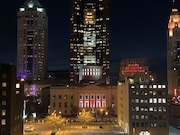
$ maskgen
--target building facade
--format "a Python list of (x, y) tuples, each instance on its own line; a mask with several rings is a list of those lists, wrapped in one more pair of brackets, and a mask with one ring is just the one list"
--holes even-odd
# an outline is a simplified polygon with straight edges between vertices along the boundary
[(1, 113), (0, 118), (0, 134), (3, 135), (23, 135), (23, 97), (24, 93), (23, 88), (23, 82), (19, 81), (16, 80), (16, 67), (11, 65), (4, 64), (0, 64), (0, 103), (1, 101), (0, 108)]
[(70, 22), (71, 20), (70, 29), (70, 80), (70, 84), (91, 83), (108, 84), (110, 83), (109, 56), (109, 0), (71, 0), (71, 13)]
[(157, 135), (161, 134), (165, 135), (169, 135), (169, 122), (168, 105), (167, 101), (168, 95), (168, 91), (166, 87), (166, 85), (157, 83), (147, 83), (141, 84), (138, 82), (134, 82), (134, 80), (130, 79), (126, 79), (126, 81), (122, 83), (118, 83), (117, 103), (118, 109), (117, 113), (118, 117), (118, 122), (119, 124), (124, 130), (128, 135)]
[(179, 12), (177, 8), (173, 7), (171, 13), (168, 24), (167, 37), (167, 71), (168, 89), (170, 98), (172, 98), (174, 96), (173, 93), (174, 89), (179, 89), (180, 87), (180, 52), (180, 17)]
[(90, 84), (92, 85), (82, 86), (55, 86), (50, 88), (50, 114), (54, 112), (55, 112), (59, 113), (65, 116), (70, 116), (74, 115), (77, 116), (77, 114), (83, 110), (90, 111), (94, 114), (98, 115), (103, 114), (103, 115), (116, 116), (117, 114), (117, 108), (116, 104), (117, 96), (116, 97), (117, 86), (103, 85), (98, 85)]
[(47, 73), (48, 67), (47, 63), (48, 57), (47, 53), (48, 45), (48, 19), (46, 14), (46, 10), (42, 7), (38, 0), (26, 0), (26, 2), (19, 9), (17, 16), (17, 77), (21, 79), (22, 78), (26, 80), (27, 81), (37, 81), (45, 79)]

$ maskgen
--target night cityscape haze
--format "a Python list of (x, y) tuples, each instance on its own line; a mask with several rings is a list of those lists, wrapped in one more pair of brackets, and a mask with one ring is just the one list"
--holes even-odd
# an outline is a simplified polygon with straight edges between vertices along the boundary
[[(169, 78), (172, 83), (172, 87), (178, 87), (173, 91), (170, 90), (171, 94), (168, 99), (167, 70), (167, 42), (171, 44), (175, 43), (175, 47), (179, 45), (179, 38), (171, 35), (167, 31), (170, 14), (176, 14), (176, 8), (180, 10), (180, 1), (171, 0), (149, 1), (127, 1), (93, 0), (83, 0), (78, 1), (72, 0), (60, 2), (59, 1), (33, 0), (37, 5), (33, 5), (31, 0), (17, 0), (10, 3), (3, 1), (1, 12), (4, 19), (0, 22), (1, 26), (0, 37), (1, 44), (0, 57), (0, 63), (5, 63), (16, 66), (18, 79), (16, 82), (16, 88), (15, 96), (22, 94), (22, 90), (19, 83), (23, 83), (25, 97), (23, 115), (24, 127), (23, 134), (28, 135), (27, 126), (34, 126), (38, 129), (37, 133), (49, 133), (51, 128), (43, 129), (42, 123), (47, 120), (46, 114), (55, 117), (64, 116), (68, 119), (62, 123), (66, 126), (53, 128), (51, 135), (60, 134), (65, 131), (69, 134), (78, 127), (74, 121), (77, 121), (76, 117), (81, 115), (85, 112), (91, 112), (95, 119), (95, 125), (90, 125), (90, 131), (94, 129), (94, 134), (100, 130), (106, 134), (112, 134), (146, 135), (159, 134), (162, 129), (164, 135), (165, 134), (178, 132), (180, 128), (179, 114), (180, 110), (179, 101), (179, 83), (175, 84), (171, 78), (179, 77), (178, 58), (174, 60), (176, 53), (174, 55), (169, 63), (171, 72)], [(2, 100), (1, 133), (6, 133), (6, 129), (2, 127), (8, 122), (4, 119), (10, 110), (4, 108), (6, 105), (6, 94), (2, 94)], [(0, 80), (2, 84), (1, 88), (3, 92), (10, 82), (15, 86), (15, 80), (8, 79), (8, 83), (5, 82), (9, 75), (8, 70), (3, 70), (3, 66), (7, 66), (2, 64), (0, 69), (2, 76)], [(12, 123), (21, 120), (21, 107), (16, 115), (12, 110), (10, 115), (14, 115), (15, 119)], [(52, 77), (57, 73), (63, 74), (61, 83)], [(21, 122), (11, 130), (20, 132), (22, 129)], [(168, 31), (176, 30), (177, 23), (172, 18), (173, 28)], [(70, 80), (62, 82), (68, 78), (63, 78), (68, 74)], [(169, 52), (169, 54), (177, 51), (172, 48)], [(37, 6), (39, 1), (43, 8)], [(9, 70), (14, 76), (14, 66), (13, 71)], [(110, 2), (110, 7), (108, 8), (108, 2)], [(176, 75), (173, 73), (177, 69)], [(5, 9), (7, 6), (10, 10)], [(169, 36), (168, 42), (166, 37)], [(24, 73), (20, 70), (24, 69)], [(13, 92), (13, 88), (9, 91)], [(13, 102), (13, 97), (10, 102)]]

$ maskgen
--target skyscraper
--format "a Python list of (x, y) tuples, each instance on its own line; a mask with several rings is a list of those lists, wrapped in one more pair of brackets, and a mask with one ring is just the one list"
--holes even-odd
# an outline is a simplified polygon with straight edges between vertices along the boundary
[(174, 96), (173, 95), (173, 90), (175, 89), (179, 89), (180, 87), (180, 16), (177, 8), (173, 7), (172, 10), (169, 20), (168, 24), (167, 41), (167, 72), (168, 88), (168, 92), (170, 97)]
[(45, 79), (48, 66), (47, 63), (48, 55), (47, 57), (48, 37), (48, 19), (46, 14), (46, 10), (42, 7), (38, 0), (26, 0), (26, 2), (19, 8), (17, 20), (17, 77), (19, 78), (23, 78), (28, 81), (33, 81)]
[(86, 84), (93, 83), (104, 84), (108, 84), (110, 83), (109, 58), (109, 0), (71, 0), (71, 15), (70, 22), (71, 20), (70, 43), (70, 84)]

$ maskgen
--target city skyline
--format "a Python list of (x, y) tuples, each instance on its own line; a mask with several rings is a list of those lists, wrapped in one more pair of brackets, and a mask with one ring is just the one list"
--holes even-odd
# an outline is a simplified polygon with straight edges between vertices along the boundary
[[(171, 0), (163, 1), (158, 1), (154, 2), (150, 1), (132, 1), (128, 0), (123, 2), (117, 1), (110, 1), (110, 62), (111, 76), (116, 76), (116, 81), (118, 76), (119, 70), (120, 60), (127, 58), (133, 58), (146, 57), (150, 70), (157, 73), (159, 80), (166, 81), (166, 54), (167, 42), (166, 38), (167, 34), (167, 25), (171, 11), (173, 5)], [(51, 2), (46, 0), (39, 0), (43, 7), (46, 8), (48, 19), (49, 17), (49, 42), (48, 46), (49, 48), (48, 52), (49, 60), (49, 70), (54, 70), (69, 69), (69, 35), (70, 31), (69, 27), (70, 23), (70, 12), (69, 14), (70, 6), (70, 1), (64, 1), (57, 5), (58, 1)], [(2, 13), (6, 10), (5, 14), (2, 15), (4, 19), (0, 22), (1, 26), (0, 39), (1, 43), (0, 62), (5, 63), (11, 63), (16, 66), (16, 27), (17, 25), (16, 20), (17, 16), (17, 12), (19, 8), (26, 0), (19, 0), (17, 1), (12, 1), (11, 4), (5, 1), (2, 2), (3, 7), (1, 10)], [(177, 1), (175, 5), (179, 10), (179, 1)], [(55, 18), (59, 16), (59, 19)]]

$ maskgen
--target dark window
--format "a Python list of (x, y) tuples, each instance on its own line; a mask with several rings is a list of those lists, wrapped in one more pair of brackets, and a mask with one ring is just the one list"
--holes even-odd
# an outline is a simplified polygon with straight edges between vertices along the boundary
[(65, 107), (67, 107), (67, 102), (65, 102)]
[(54, 101), (53, 103), (53, 107), (55, 107), (56, 106)]

